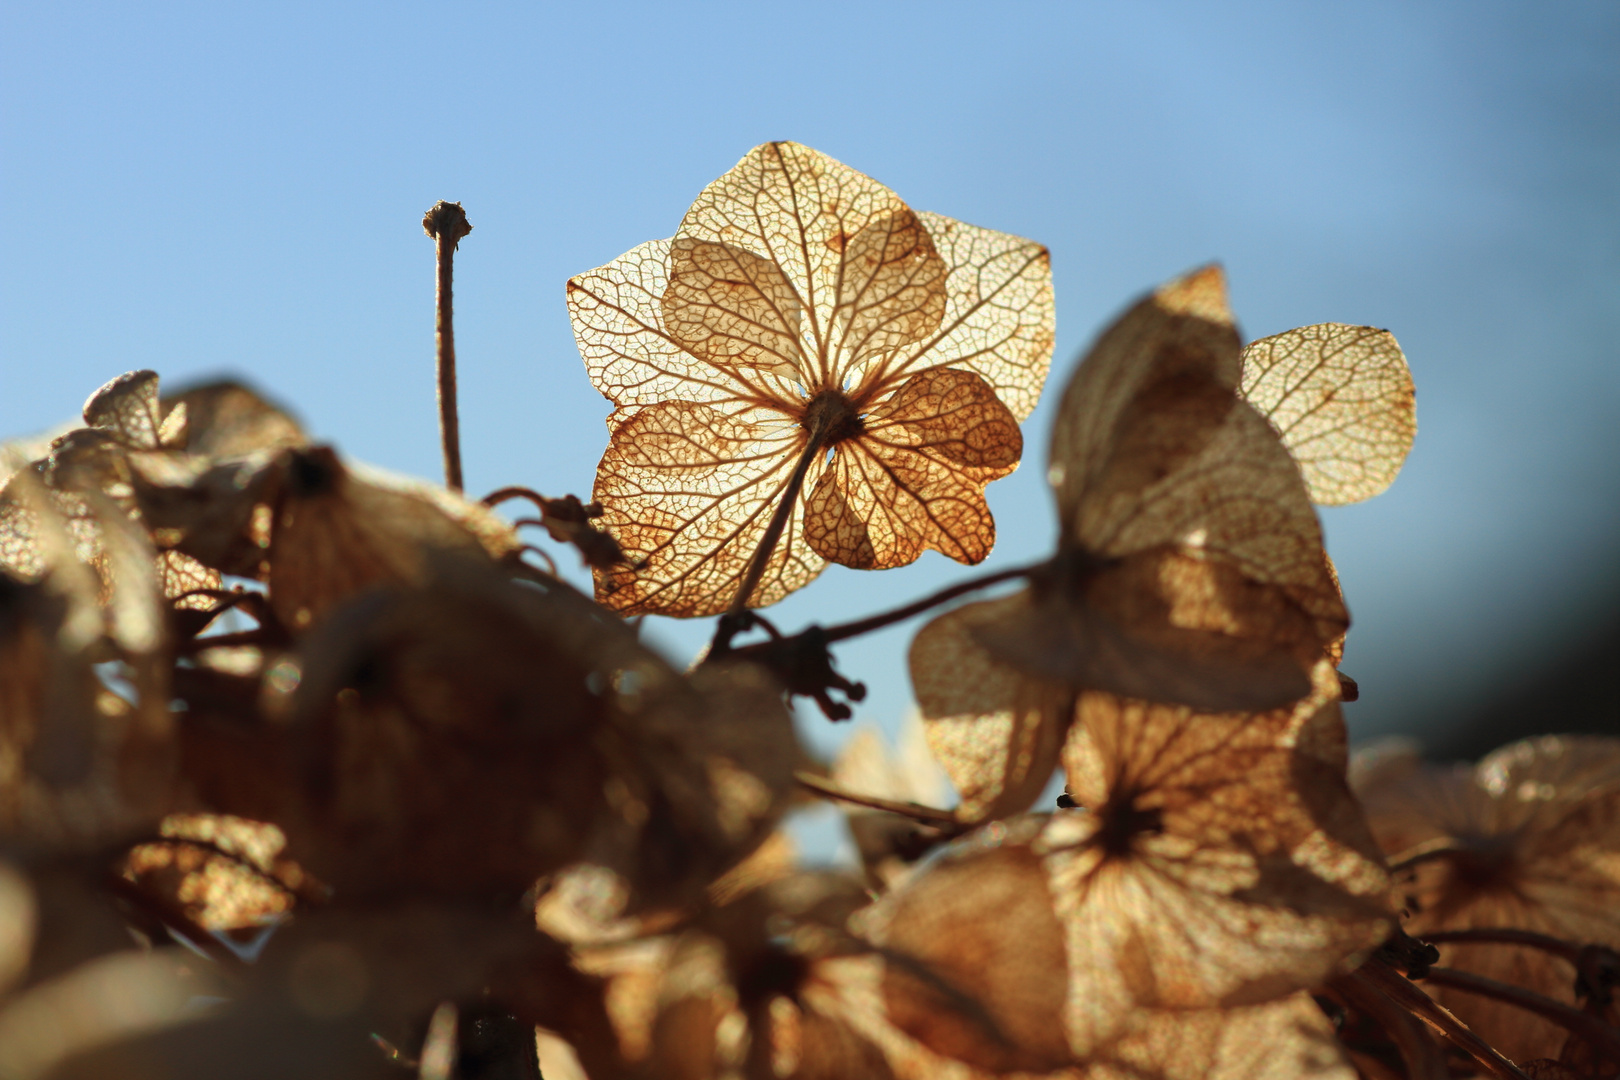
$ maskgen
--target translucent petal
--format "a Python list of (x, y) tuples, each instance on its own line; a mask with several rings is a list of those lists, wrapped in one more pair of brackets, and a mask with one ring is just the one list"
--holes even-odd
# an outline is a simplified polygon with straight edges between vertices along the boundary
[(1329, 323), (1298, 328), (1251, 343), (1243, 352), (1242, 394), (1273, 424), (1301, 468), (1313, 501), (1325, 505), (1344, 505), (1372, 497), (1390, 485), (1409, 452), (1416, 432), (1414, 386), (1407, 361), (1391, 333), (1373, 328)]

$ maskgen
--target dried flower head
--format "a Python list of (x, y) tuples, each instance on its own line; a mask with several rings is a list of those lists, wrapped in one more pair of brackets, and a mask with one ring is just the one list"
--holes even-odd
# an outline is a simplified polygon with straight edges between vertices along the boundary
[[(1533, 931), (1572, 943), (1620, 947), (1620, 739), (1590, 736), (1546, 736), (1502, 746), (1473, 766), (1426, 766), (1413, 750), (1388, 747), (1359, 754), (1351, 775), (1378, 840), (1392, 859), (1409, 867), (1398, 878), (1397, 894), (1407, 910), (1406, 929), (1417, 936), (1440, 930), (1503, 928)], [(1443, 963), (1573, 1004), (1575, 973), (1565, 961), (1535, 949), (1503, 944), (1458, 942), (1442, 945)], [(1514, 1060), (1557, 1056), (1567, 1032), (1554, 1024), (1497, 1001), (1441, 989), (1434, 996)]]
[[(1063, 757), (1073, 801), (1085, 809), (1058, 813), (1020, 846), (963, 856), (952, 880), (925, 874), (900, 893), (888, 944), (945, 973), (964, 992), (975, 993), (981, 961), (962, 943), (965, 930), (938, 922), (943, 903), (986, 919), (993, 908), (1004, 911), (998, 928), (973, 932), (1006, 938), (994, 967), (1019, 972), (1020, 993), (1042, 983), (1065, 988), (1043, 996), (1045, 1011), (1059, 1013), (1068, 1047), (1082, 1058), (1131, 1028), (1144, 1008), (1202, 1009), (1263, 1003), (1311, 986), (1386, 936), (1391, 921), (1381, 860), (1343, 778), (1343, 731), (1333, 670), (1324, 659), (1316, 670), (1317, 691), (1296, 706), (1262, 714), (1198, 714), (1187, 708), (1130, 701), (1099, 692), (1082, 693)], [(1033, 909), (1013, 927), (1010, 900), (984, 899), (993, 888)], [(1030, 1009), (989, 1006), (993, 1015), (1032, 1015)], [(1039, 945), (1057, 935), (1061, 948)]]
[(1023, 445), (1017, 423), (1032, 410), (1049, 366), (1053, 339), (1053, 304), (1047, 251), (1035, 243), (912, 209), (879, 183), (805, 146), (775, 142), (758, 147), (698, 197), (672, 240), (651, 242), (568, 282), (569, 308), (592, 381), (616, 406), (594, 494), (607, 510), (604, 522), (637, 566), (597, 570), (598, 596), (615, 610), (689, 616), (718, 613), (731, 604), (778, 505), (789, 502), (785, 531), (745, 603), (765, 607), (812, 579), (828, 560), (859, 568), (899, 567), (931, 547), (967, 564), (985, 558), (995, 535), (982, 488), (1017, 465)]

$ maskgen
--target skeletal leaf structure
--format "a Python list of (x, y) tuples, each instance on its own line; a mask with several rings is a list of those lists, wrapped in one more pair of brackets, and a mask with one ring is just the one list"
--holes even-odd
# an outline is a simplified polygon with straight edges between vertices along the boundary
[(810, 582), (828, 561), (870, 570), (905, 565), (930, 548), (970, 565), (987, 557), (995, 535), (983, 487), (1016, 467), (1023, 447), (1018, 422), (1034, 408), (1052, 356), (1053, 302), (1048, 253), (1033, 242), (909, 208), (885, 186), (813, 150), (789, 142), (760, 145), (698, 197), (671, 240), (647, 243), (568, 282), (569, 310), (592, 383), (616, 405), (594, 495), (606, 509), (605, 523), (634, 564), (597, 571), (597, 598), (614, 610), (688, 616), (715, 614), (730, 605), (778, 506), (789, 499), (784, 531), (747, 603), (763, 607)]

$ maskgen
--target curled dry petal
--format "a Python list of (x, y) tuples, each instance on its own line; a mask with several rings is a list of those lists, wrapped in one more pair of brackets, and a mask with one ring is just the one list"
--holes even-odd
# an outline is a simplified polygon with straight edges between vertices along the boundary
[(1220, 711), (1274, 708), (1309, 693), (1311, 667), (1349, 623), (1323, 554), (1321, 533), (1296, 465), (1265, 419), (1234, 393), (1241, 356), (1219, 269), (1208, 268), (1171, 283), (1133, 307), (1103, 334), (1067, 387), (1053, 434), (1049, 474), (1056, 492), (1061, 528), (1058, 557), (1032, 581), (1027, 608), (975, 628), (976, 637), (1000, 658), (1033, 675), (1086, 688)]
[(1387, 330), (1330, 323), (1298, 328), (1251, 343), (1244, 349), (1241, 394), (1273, 424), (1299, 465), (1314, 503), (1340, 505), (1361, 501), (1382, 492), (1392, 482), (1410, 450), (1416, 432), (1414, 387), (1409, 367), (1399, 345)]
[[(1546, 736), (1505, 745), (1472, 766), (1425, 766), (1412, 751), (1359, 755), (1351, 773), (1375, 834), (1392, 859), (1429, 851), (1397, 878), (1397, 898), (1410, 913), (1405, 925), (1410, 933), (1476, 928), (1514, 928), (1538, 932), (1576, 944), (1620, 945), (1620, 739), (1592, 736)], [(1498, 944), (1456, 943), (1441, 945), (1443, 964), (1528, 989), (1573, 1005), (1571, 970), (1564, 962), (1538, 950)], [(1567, 1032), (1556, 1025), (1499, 1002), (1440, 988), (1433, 995), (1513, 1060), (1557, 1056)]]
[(597, 596), (615, 610), (697, 616), (728, 608), (778, 504), (794, 498), (787, 527), (749, 604), (766, 606), (811, 580), (828, 559), (864, 569), (904, 565), (930, 547), (969, 564), (985, 557), (995, 536), (982, 488), (1015, 467), (1022, 449), (1016, 423), (1032, 409), (1052, 353), (1052, 297), (1046, 252), (1027, 241), (911, 210), (884, 186), (806, 147), (783, 142), (758, 147), (698, 197), (673, 240), (650, 243), (569, 282), (569, 309), (592, 382), (616, 405), (594, 495), (605, 506), (604, 526), (638, 565), (598, 569)]

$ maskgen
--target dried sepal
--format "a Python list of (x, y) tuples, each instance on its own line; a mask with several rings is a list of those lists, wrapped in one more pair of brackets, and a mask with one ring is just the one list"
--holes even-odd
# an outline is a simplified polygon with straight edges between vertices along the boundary
[(1342, 633), (1349, 620), (1323, 558), (1321, 531), (1297, 468), (1270, 425), (1235, 392), (1242, 357), (1219, 269), (1210, 267), (1171, 283), (1134, 306), (1102, 334), (1065, 391), (1052, 437), (1049, 476), (1055, 490), (1061, 527), (1058, 556), (1032, 578), (1027, 607), (975, 628), (975, 636), (1000, 659), (1033, 675), (1073, 686), (1219, 711), (1275, 708), (1310, 692), (1310, 667)]
[[(0, 568), (0, 833), (29, 845), (82, 846), (99, 844), (156, 820), (170, 798), (173, 762), (162, 622), (151, 549), (125, 515), (105, 498), (87, 497), (84, 518), (100, 541), (95, 567), (83, 561), (51, 494), (26, 470), (8, 484), (4, 504), (37, 572), (29, 581)], [(94, 672), (96, 663), (118, 660), (135, 693), (133, 703), (106, 690)]]
[(1315, 693), (1295, 707), (1258, 715), (1197, 714), (1186, 708), (1131, 702), (1094, 692), (1082, 695), (1064, 756), (1070, 795), (1085, 811), (1056, 814), (1033, 847), (1043, 856), (1068, 946), (1071, 981), (1067, 1017), (1071, 1041), (1080, 1053), (1107, 1041), (1129, 1021), (1127, 1008), (1212, 1008), (1262, 1003), (1313, 985), (1386, 937), (1392, 920), (1385, 899), (1388, 882), (1378, 851), (1343, 777), (1342, 730), (1334, 671), (1324, 660), (1317, 667)]
[[(1620, 945), (1620, 740), (1596, 736), (1542, 736), (1501, 747), (1473, 766), (1425, 766), (1414, 751), (1391, 748), (1359, 756), (1351, 773), (1375, 834), (1390, 857), (1411, 862), (1397, 879), (1396, 896), (1408, 913), (1405, 928), (1419, 938), (1426, 932), (1475, 928), (1512, 928), (1534, 931), (1575, 944)], [(1455, 943), (1442, 945), (1442, 963), (1575, 1005), (1570, 967), (1543, 951), (1503, 944)], [(1557, 1056), (1567, 1033), (1557, 1025), (1500, 1002), (1439, 987), (1434, 997), (1513, 1060)]]
[(1004, 620), (1028, 603), (1023, 596), (969, 604), (937, 617), (916, 634), (908, 658), (913, 687), (918, 701), (928, 745), (960, 794), (957, 814), (965, 823), (1003, 817), (1027, 810), (1054, 774), (1072, 713), (1074, 693), (1066, 687), (1038, 680), (999, 660), (974, 639), (976, 625)]
[(361, 897), (403, 892), (456, 896), (519, 894), (538, 878), (581, 860), (607, 866), (630, 884), (624, 914), (649, 905), (685, 903), (768, 834), (790, 782), (794, 743), (778, 690), (752, 670), (703, 670), (686, 679), (637, 642), (632, 631), (562, 585), (532, 587), (464, 562), (444, 563), (424, 588), (377, 589), (336, 611), (267, 677), (281, 722), (248, 732), (218, 724), (188, 725), (188, 768), (208, 806), (282, 826), (292, 855), (342, 895)]
[(1414, 386), (1408, 364), (1392, 333), (1369, 327), (1330, 323), (1298, 328), (1250, 343), (1243, 351), (1241, 395), (1272, 423), (1300, 467), (1314, 503), (1340, 506), (1364, 500), (1384, 491), (1394, 479), (1411, 448), (1416, 431)]
[[(593, 496), (606, 507), (605, 525), (632, 559), (630, 565), (598, 570), (598, 597), (616, 610), (691, 616), (717, 613), (730, 605), (777, 504), (799, 489), (787, 527), (748, 605), (766, 606), (814, 578), (827, 560), (868, 569), (904, 565), (931, 547), (965, 563), (987, 555), (994, 535), (982, 488), (1015, 466), (1022, 450), (1016, 422), (1031, 410), (1050, 361), (1053, 301), (1046, 252), (1026, 241), (910, 210), (887, 188), (806, 147), (779, 142), (760, 146), (700, 195), (672, 241), (650, 243), (569, 282), (569, 309), (592, 382), (619, 407), (608, 421), (612, 437)], [(788, 482), (802, 468), (802, 488)]]

